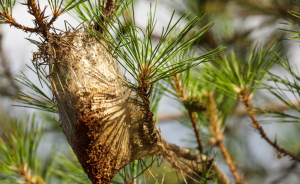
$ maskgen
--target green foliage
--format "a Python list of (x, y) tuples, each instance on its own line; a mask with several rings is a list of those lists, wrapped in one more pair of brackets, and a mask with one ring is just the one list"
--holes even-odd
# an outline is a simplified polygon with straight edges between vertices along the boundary
[[(37, 86), (22, 72), (21, 71), (22, 75), (17, 75), (16, 78), (17, 81), (33, 90), (35, 92), (25, 92), (19, 91), (19, 93), (14, 97), (17, 101), (18, 102), (23, 104), (25, 105), (17, 105), (15, 106), (31, 108), (45, 111), (54, 113), (58, 113), (57, 112), (56, 106), (52, 98), (47, 95)], [(42, 74), (39, 74), (37, 69), (34, 64), (34, 68), (29, 67), (31, 66), (26, 65), (28, 68), (38, 76), (40, 76), (40, 80), (46, 85), (47, 89), (50, 90), (52, 89), (50, 82), (45, 76), (45, 72), (44, 70)]]
[(12, 132), (6, 132), (5, 137), (0, 138), (0, 178), (1, 183), (18, 183), (29, 182), (29, 180), (41, 182), (49, 174), (48, 169), (44, 168), (42, 163), (38, 156), (39, 154), (37, 150), (41, 139), (42, 131), (38, 126), (36, 122), (34, 117), (32, 117), (30, 122), (29, 118), (24, 118), (23, 121), (19, 121), (15, 120), (12, 125)]
[[(288, 39), (295, 40), (299, 41), (300, 35), (300, 30), (296, 27), (299, 27), (300, 26), (297, 21), (300, 17), (300, 13), (292, 10), (288, 10), (287, 12), (295, 18), (293, 20), (289, 19), (288, 20), (287, 19), (288, 23), (281, 23), (284, 24), (288, 25), (293, 26), (294, 29), (295, 27), (295, 30), (283, 29), (281, 29), (291, 34), (291, 38)], [(292, 4), (295, 6), (300, 7), (300, 3), (295, 1)]]
[(213, 183), (217, 184), (218, 183), (217, 181), (218, 179), (215, 172), (213, 172), (213, 166), (208, 159), (206, 161), (202, 160), (201, 156), (200, 158), (201, 164), (203, 169), (202, 170), (201, 176), (199, 183), (200, 184), (215, 184)]
[(233, 50), (230, 56), (226, 56), (224, 53), (220, 58), (215, 58), (213, 62), (211, 63), (207, 63), (201, 70), (204, 74), (203, 80), (207, 83), (211, 83), (220, 92), (232, 98), (238, 98), (240, 93), (245, 92), (253, 95), (258, 88), (261, 81), (267, 72), (274, 63), (276, 58), (274, 57), (274, 53), (276, 53), (274, 46), (267, 48), (258, 48), (257, 46), (249, 52), (245, 58), (238, 58)]
[(52, 11), (52, 14), (56, 16), (59, 16), (77, 7), (81, 4), (85, 2), (87, 0), (71, 0), (67, 1), (63, 0), (48, 0), (48, 3)]
[[(198, 90), (200, 84), (202, 87), (202, 83), (199, 82), (197, 78), (199, 74), (197, 70), (198, 66), (190, 67), (188, 65), (188, 69), (181, 73), (177, 74), (176, 79), (181, 83), (182, 87), (184, 90), (185, 95), (195, 97), (199, 95)], [(196, 54), (196, 49), (191, 46), (187, 48), (186, 48), (180, 53), (178, 54), (170, 60), (171, 65), (186, 60), (195, 56)], [(170, 96), (178, 100), (180, 99), (180, 95), (177, 91), (176, 86), (174, 82), (174, 78), (172, 77), (168, 77), (170, 78), (165, 78), (163, 81), (163, 86)]]
[[(128, 182), (133, 182), (135, 181), (137, 183), (141, 182), (143, 180), (144, 172), (145, 172), (147, 167), (144, 166), (146, 159), (146, 158), (143, 159), (134, 161), (129, 164), (121, 170), (118, 173), (114, 178), (112, 182), (112, 183), (116, 184), (120, 184)], [(152, 162), (151, 164), (153, 164)]]
[[(104, 9), (104, 0), (97, 1), (97, 0), (94, 1), (90, 0), (85, 0), (84, 3), (79, 4), (79, 6), (75, 6), (73, 10), (72, 8), (71, 15), (72, 13), (73, 17), (77, 19), (81, 22), (87, 22), (95, 24), (95, 19), (97, 19), (97, 17), (101, 17), (102, 13)], [(118, 17), (126, 6), (133, 0), (116, 0), (115, 3), (117, 4), (117, 8), (115, 14), (116, 17)], [(74, 1), (72, 0), (64, 0), (67, 2)]]
[(84, 171), (81, 166), (73, 151), (72, 151), (70, 147), (69, 148), (67, 152), (57, 151), (57, 153), (54, 153), (53, 160), (54, 158), (52, 172), (52, 177), (55, 177), (59, 182), (64, 183), (84, 184), (91, 183), (89, 179)]
[[(117, 16), (115, 24), (112, 20), (105, 20), (109, 24), (108, 28), (105, 27), (104, 22), (100, 19), (96, 20), (98, 24), (102, 29), (104, 33), (97, 32), (90, 29), (87, 30), (106, 47), (125, 69), (135, 80), (141, 87), (144, 79), (151, 85), (160, 80), (181, 72), (204, 61), (208, 57), (224, 49), (222, 48), (218, 48), (205, 54), (199, 56), (188, 58), (177, 63), (172, 63), (168, 62), (187, 48), (208, 29), (213, 25), (211, 23), (207, 25), (187, 38), (187, 35), (202, 18), (205, 15), (196, 15), (183, 26), (181, 26), (187, 15), (187, 14), (182, 15), (176, 22), (174, 25), (171, 25), (174, 13), (166, 29), (162, 31), (159, 42), (154, 47), (151, 37), (153, 33), (155, 25), (155, 13), (156, 9), (152, 12), (151, 8), (147, 18), (146, 32), (143, 31), (135, 25), (134, 14), (133, 10), (133, 20), (126, 16), (130, 14), (128, 6), (122, 14), (123, 22)], [(135, 84), (130, 82), (130, 87), (137, 88)], [(126, 34), (122, 34), (121, 30), (126, 30)], [(105, 43), (109, 46), (105, 46), (103, 39)], [(117, 35), (116, 39), (113, 35)]]
[[(298, 113), (294, 115), (281, 112), (268, 110), (261, 108), (256, 108), (256, 112), (259, 113), (268, 114), (269, 116), (277, 119), (277, 121), (286, 123), (291, 122), (300, 122), (299, 113), (300, 113), (300, 109), (298, 104), (300, 104), (300, 77), (299, 72), (296, 65), (291, 65), (287, 58), (282, 57), (277, 54), (276, 56), (277, 60), (277, 64), (278, 64), (286, 71), (287, 71), (290, 76), (283, 77), (277, 74), (268, 71), (269, 76), (268, 80), (274, 83), (264, 83), (264, 88), (268, 89), (271, 94), (272, 94), (283, 103), (291, 109), (296, 110), (294, 111)], [(294, 101), (291, 100), (291, 96), (288, 95), (290, 94), (294, 97)]]
[[(12, 13), (13, 8), (16, 2), (16, 0), (0, 0), (0, 11), (3, 12), (7, 13), (7, 14), (11, 15)], [(5, 20), (0, 13), (0, 18), (1, 22), (0, 23), (4, 23), (5, 21)]]

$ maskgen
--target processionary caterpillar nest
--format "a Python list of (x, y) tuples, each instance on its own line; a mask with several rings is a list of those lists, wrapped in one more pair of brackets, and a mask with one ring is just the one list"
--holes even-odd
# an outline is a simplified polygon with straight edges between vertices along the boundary
[(83, 168), (93, 183), (109, 183), (118, 171), (134, 160), (151, 155), (163, 155), (170, 156), (166, 143), (161, 136), (155, 124), (154, 116), (149, 107), (142, 102), (133, 91), (124, 84), (124, 76), (121, 72), (118, 63), (104, 47), (104, 46), (84, 30), (78, 30), (73, 32), (69, 32), (65, 35), (55, 35), (48, 39), (48, 43), (40, 48), (42, 54), (47, 56), (50, 70), (50, 75), (55, 98), (59, 113), (60, 119), (60, 124), (67, 139)]

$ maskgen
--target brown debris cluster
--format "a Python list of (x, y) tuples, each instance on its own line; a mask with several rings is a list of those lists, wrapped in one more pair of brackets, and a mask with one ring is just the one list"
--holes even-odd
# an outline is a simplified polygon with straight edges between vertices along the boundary
[(98, 132), (100, 132), (101, 124), (101, 120), (98, 119), (98, 117), (94, 116), (92, 112), (88, 114), (85, 113), (85, 109), (90, 109), (90, 105), (86, 105), (81, 107), (77, 115), (77, 122), (75, 126), (76, 143), (76, 147), (74, 147), (74, 151), (76, 154), (79, 161), (90, 179), (94, 183), (101, 183), (105, 184), (110, 182), (117, 173), (118, 169), (116, 163), (116, 161), (110, 151), (108, 144), (100, 144), (98, 141), (100, 136), (99, 136)]

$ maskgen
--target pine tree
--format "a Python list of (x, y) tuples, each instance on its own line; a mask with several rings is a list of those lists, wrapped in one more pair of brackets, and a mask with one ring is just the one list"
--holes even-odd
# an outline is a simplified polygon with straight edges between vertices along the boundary
[[(34, 91), (33, 93), (20, 92), (14, 97), (25, 106), (58, 114), (60, 118), (57, 122), (65, 136), (71, 148), (66, 154), (61, 152), (51, 155), (46, 167), (40, 168), (37, 149), (42, 132), (33, 119), (30, 123), (30, 129), (27, 125), (30, 119), (24, 119), (22, 123), (14, 122), (13, 132), (1, 139), (0, 174), (0, 181), (14, 183), (50, 183), (59, 181), (66, 183), (132, 183), (147, 182), (142, 176), (147, 171), (156, 182), (164, 183), (164, 174), (160, 182), (149, 169), (155, 163), (165, 166), (166, 160), (181, 176), (184, 182), (217, 183), (233, 183), (218, 167), (208, 148), (215, 147), (219, 149), (230, 169), (237, 184), (246, 183), (245, 179), (237, 170), (235, 160), (226, 148), (224, 133), (230, 116), (239, 103), (245, 107), (254, 128), (268, 144), (276, 150), (276, 155), (280, 157), (286, 156), (299, 162), (299, 156), (284, 148), (275, 141), (271, 140), (263, 129), (257, 117), (260, 113), (276, 118), (283, 118), (287, 122), (299, 120), (296, 116), (253, 106), (253, 99), (258, 89), (263, 87), (292, 109), (299, 111), (298, 106), (290, 102), (283, 89), (277, 85), (282, 84), (298, 98), (298, 76), (285, 57), (283, 46), (271, 40), (263, 46), (256, 44), (235, 48), (235, 44), (226, 44), (226, 38), (217, 43), (212, 32), (213, 21), (193, 7), (201, 7), (210, 1), (203, 1), (201, 6), (195, 6), (195, 1), (188, 1), (187, 5), (196, 14), (184, 13), (173, 24), (175, 12), (171, 16), (170, 21), (158, 36), (154, 34), (156, 9), (158, 5), (150, 6), (145, 31), (136, 25), (133, 2), (127, 1), (114, 1), (110, 0), (93, 2), (89, 0), (48, 1), (52, 14), (48, 16), (38, 2), (33, 0), (27, 0), (23, 3), (34, 18), (34, 27), (27, 27), (17, 22), (12, 15), (13, 7), (17, 1), (2, 1), (0, 16), (3, 23), (40, 36), (40, 41), (27, 39), (38, 47), (38, 51), (33, 54), (32, 67), (28, 66), (40, 80), (40, 84), (35, 84), (24, 74), (17, 76), (17, 80)], [(155, 111), (163, 94), (169, 95), (181, 104), (186, 114), (184, 123), (193, 129), (198, 151), (190, 150), (165, 141), (156, 125)], [(59, 30), (53, 27), (53, 23), (63, 14), (69, 12), (81, 20), (81, 26), (76, 28), (66, 26), (65, 30)], [(270, 68), (278, 64), (293, 76), (293, 82), (270, 72)], [(52, 96), (48, 96), (38, 87), (41, 83), (52, 92)], [(255, 3), (248, 1), (242, 4), (249, 9), (256, 7)], [(278, 88), (264, 82), (265, 78), (275, 83)], [(291, 16), (299, 17), (298, 12), (290, 11)], [(227, 50), (219, 45), (229, 46)], [(299, 32), (289, 31), (297, 35)], [(203, 47), (199, 53), (198, 47)]]

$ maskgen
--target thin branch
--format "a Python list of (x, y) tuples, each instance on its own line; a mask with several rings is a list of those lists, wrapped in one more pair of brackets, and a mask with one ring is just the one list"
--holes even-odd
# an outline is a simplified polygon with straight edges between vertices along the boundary
[(203, 163), (208, 163), (207, 167), (212, 167), (213, 172), (215, 172), (217, 176), (217, 183), (222, 184), (235, 184), (228, 179), (228, 178), (219, 168), (213, 161), (212, 159), (207, 156), (208, 155), (193, 152), (187, 149), (176, 145), (171, 143), (167, 143), (169, 148), (170, 148), (177, 157), (178, 161), (182, 162), (183, 163), (190, 168), (192, 168), (197, 171), (200, 172), (202, 172), (202, 167)]
[(14, 18), (9, 14), (6, 12), (0, 12), (0, 16), (4, 19), (6, 20), (2, 22), (5, 23), (12, 25), (11, 26), (17, 27), (16, 28), (24, 30), (25, 32), (29, 32), (34, 33), (38, 32), (38, 29), (34, 28), (27, 27), (20, 24), (16, 22)]
[(168, 147), (176, 154), (176, 156), (184, 158), (188, 160), (195, 160), (200, 159), (200, 156), (202, 160), (206, 160), (208, 159), (212, 160), (213, 159), (209, 158), (204, 154), (197, 153), (183, 147), (178, 146), (178, 145), (167, 142)]
[[(203, 153), (203, 146), (200, 134), (199, 135), (199, 130), (194, 116), (192, 112), (188, 109), (187, 108), (189, 116), (189, 117), (193, 125), (194, 130), (196, 137), (198, 145), (198, 150), (199, 148), (200, 153)], [(173, 77), (174, 87), (178, 94), (181, 100), (184, 101), (186, 98), (187, 100), (187, 94), (186, 96), (185, 91), (181, 83), (179, 74), (177, 74)]]
[(51, 27), (51, 25), (55, 22), (58, 17), (58, 13), (54, 13), (53, 16), (47, 25), (47, 27)]
[(40, 12), (40, 8), (38, 7), (37, 6), (34, 0), (28, 0), (27, 2), (28, 4), (31, 8), (32, 12), (30, 12), (36, 19), (36, 21), (40, 28), (41, 26), (41, 28), (44, 27), (45, 23), (44, 25), (43, 19)]
[(43, 16), (41, 14), (41, 10), (38, 3), (38, 7), (36, 4), (34, 0), (28, 0), (27, 3), (30, 8), (31, 8), (32, 12), (28, 12), (31, 13), (35, 18), (35, 20), (39, 27), (38, 26), (39, 32), (41, 32), (46, 39), (48, 34), (47, 28), (47, 24), (45, 24)]
[[(264, 105), (263, 109), (266, 109), (272, 111), (278, 111), (280, 112), (292, 109), (288, 106), (284, 104), (279, 104), (272, 102), (270, 103), (266, 103), (268, 104)], [(169, 114), (161, 116), (160, 116), (158, 120), (160, 123), (174, 120), (186, 117), (186, 115), (182, 113), (177, 113), (179, 114)], [(248, 115), (248, 113), (246, 109), (240, 108), (242, 107), (238, 105), (231, 114), (231, 115), (238, 116), (243, 116)], [(297, 107), (299, 107), (299, 103), (298, 102), (294, 102), (291, 104), (293, 104)]]
[(194, 131), (197, 138), (197, 142), (199, 147), (198, 148), (201, 154), (202, 152), (203, 154), (203, 147), (201, 138), (199, 132), (197, 124), (194, 116), (192, 112), (189, 111), (189, 116), (193, 125)]
[(296, 161), (300, 162), (300, 157), (282, 148), (277, 145), (276, 138), (274, 142), (270, 140), (270, 139), (266, 134), (261, 126), (260, 126), (258, 121), (256, 117), (254, 112), (251, 107), (251, 101), (248, 97), (247, 95), (241, 95), (243, 102), (247, 110), (247, 111), (250, 116), (252, 120), (253, 127), (258, 130), (258, 131), (262, 138), (266, 140), (273, 148), (277, 150), (277, 155), (282, 154), (283, 154), (283, 156), (289, 155), (293, 160), (298, 160)]
[(222, 153), (225, 158), (226, 162), (229, 166), (232, 173), (237, 183), (237, 184), (241, 184), (243, 182), (242, 181), (237, 171), (236, 170), (234, 163), (231, 158), (231, 157), (223, 143), (223, 139), (224, 139), (222, 131), (222, 126), (221, 128), (222, 123), (218, 115), (219, 114), (214, 97), (214, 93), (212, 92), (211, 92), (206, 95), (208, 98), (207, 109), (207, 113), (209, 117), (209, 128), (213, 136), (214, 140), (216, 140), (214, 144), (218, 146), (221, 150)]
[(242, 183), (239, 175), (236, 170), (235, 165), (230, 156), (227, 150), (222, 141), (218, 141), (216, 144), (221, 150), (221, 151), (224, 156), (226, 161), (229, 166), (232, 173), (237, 182), (237, 184), (241, 184)]

